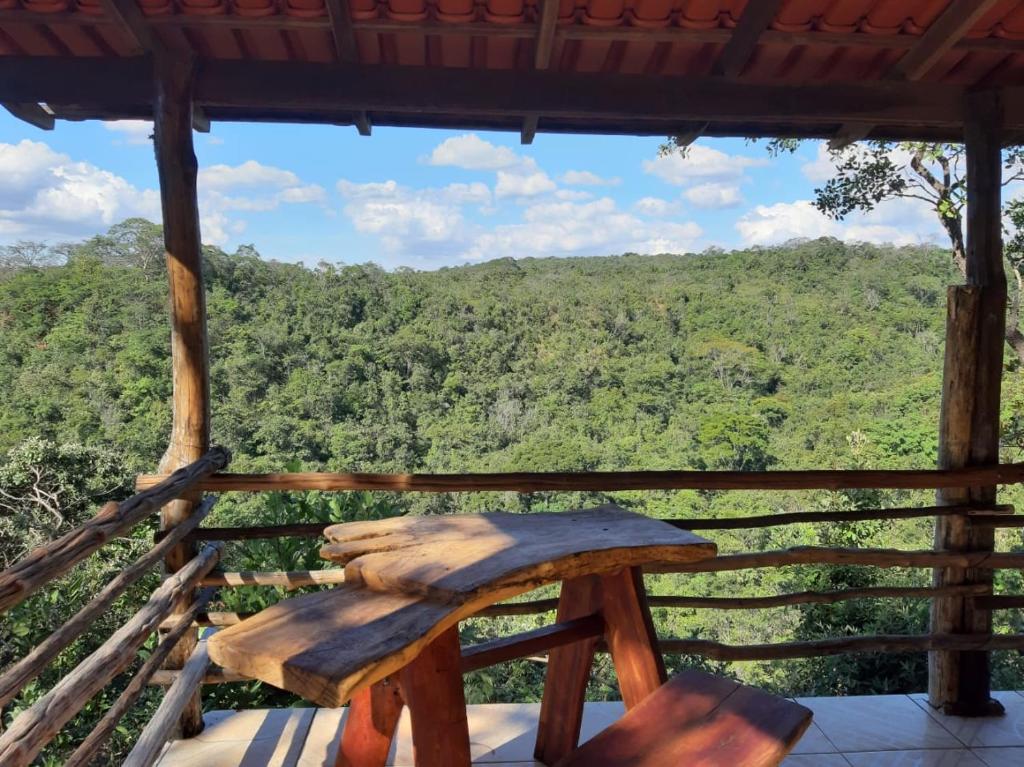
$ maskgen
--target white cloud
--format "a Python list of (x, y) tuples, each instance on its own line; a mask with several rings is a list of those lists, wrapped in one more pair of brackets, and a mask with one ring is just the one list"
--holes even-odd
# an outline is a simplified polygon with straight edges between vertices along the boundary
[(654, 175), (668, 183), (679, 186), (688, 186), (702, 183), (731, 181), (735, 183), (742, 181), (748, 168), (768, 165), (768, 160), (729, 154), (700, 144), (696, 144), (689, 147), (685, 154), (674, 152), (643, 162), (643, 168), (646, 173)]
[(448, 249), (458, 244), (465, 235), (466, 224), (460, 206), (450, 188), (414, 190), (400, 185), (394, 181), (359, 184), (342, 179), (337, 184), (338, 192), (347, 199), (344, 212), (358, 232), (379, 236), (384, 248), (403, 263), (445, 254)]
[(554, 198), (563, 201), (571, 201), (578, 202), (593, 199), (594, 195), (589, 192), (581, 190), (559, 189), (554, 192)]
[[(0, 144), (0, 240), (39, 239), (49, 241), (90, 236), (129, 217), (141, 216), (158, 223), (162, 217), (158, 190), (138, 187), (119, 175), (55, 151), (45, 143), (25, 140), (17, 144)], [(199, 203), (201, 227), (205, 243), (223, 245), (246, 229), (246, 221), (237, 217), (236, 213), (273, 210), (283, 204), (325, 204), (326, 191), (317, 185), (304, 183), (295, 173), (249, 161), (238, 166), (214, 166), (200, 173)]]
[(884, 202), (872, 211), (864, 214), (855, 214), (840, 222), (829, 218), (817, 210), (809, 200), (757, 206), (738, 219), (735, 226), (745, 244), (777, 244), (795, 238), (813, 238), (829, 236), (852, 242), (889, 243), (897, 245), (910, 245), (928, 243), (944, 243), (942, 230), (928, 204), (921, 201), (910, 199), (897, 199)]
[(496, 170), (509, 168), (519, 164), (523, 159), (509, 148), (495, 145), (471, 133), (446, 139), (434, 149), (427, 159), (428, 164), (439, 166), (452, 166), (469, 170)]
[(599, 186), (608, 185), (616, 185), (622, 182), (620, 178), (604, 178), (592, 172), (583, 170), (568, 170), (560, 178), (560, 182), (571, 185)]
[(499, 198), (514, 197), (531, 197), (554, 191), (557, 187), (547, 174), (540, 170), (530, 173), (524, 173), (504, 171), (498, 171), (495, 189), (495, 196)]
[(651, 217), (664, 217), (677, 214), (681, 211), (681, 207), (677, 201), (671, 201), (656, 197), (648, 196), (636, 201), (633, 205), (633, 211), (639, 214)]
[(221, 190), (252, 187), (265, 187), (269, 186), (277, 188), (296, 186), (301, 184), (299, 177), (293, 172), (272, 166), (264, 165), (254, 160), (249, 160), (236, 166), (220, 164), (199, 169), (199, 187), (209, 190)]
[(238, 222), (223, 223), (212, 214), (234, 211), (241, 212), (265, 212), (275, 210), (283, 204), (315, 204), (325, 207), (327, 198), (326, 191), (320, 185), (304, 183), (295, 172), (250, 160), (234, 166), (219, 164), (200, 169), (198, 181), (201, 212), (205, 213), (211, 223), (208, 231), (204, 228), (204, 238), (216, 244), (222, 244), (228, 240), (227, 233), (240, 233)]
[(734, 207), (742, 203), (743, 199), (738, 184), (722, 182), (710, 182), (687, 188), (684, 193), (685, 198), (691, 203), (699, 208), (716, 209)]
[(149, 145), (153, 131), (153, 121), (141, 120), (121, 120), (119, 121), (104, 121), (102, 124), (105, 129), (120, 134), (122, 139), (114, 143), (124, 143), (132, 145)]
[(837, 223), (829, 219), (815, 209), (810, 201), (801, 200), (790, 203), (778, 203), (771, 205), (757, 205), (738, 219), (735, 225), (745, 244), (776, 244), (797, 238), (815, 238), (825, 236), (838, 236), (840, 229)]
[(0, 144), (0, 233), (6, 239), (33, 238), (47, 240), (85, 236), (132, 216), (142, 216), (159, 219), (159, 197), (154, 190), (137, 188), (124, 178), (86, 162), (75, 162), (67, 155), (56, 152), (44, 143), (24, 140), (17, 144)]
[(452, 183), (441, 189), (441, 196), (453, 203), (488, 205), (492, 202), (491, 190), (487, 185), (481, 182), (474, 182), (469, 184), (463, 183)]
[(834, 176), (836, 171), (835, 165), (832, 161), (830, 153), (826, 142), (818, 142), (815, 158), (802, 164), (801, 169), (802, 174), (810, 181), (817, 184), (825, 182)]
[(462, 255), (466, 260), (483, 260), (501, 257), (592, 255), (630, 251), (643, 253), (684, 252), (692, 249), (703, 233), (701, 228), (693, 222), (678, 223), (646, 221), (618, 209), (614, 201), (608, 197), (581, 204), (569, 202), (536, 204), (524, 210), (522, 223), (500, 225), (477, 235)]

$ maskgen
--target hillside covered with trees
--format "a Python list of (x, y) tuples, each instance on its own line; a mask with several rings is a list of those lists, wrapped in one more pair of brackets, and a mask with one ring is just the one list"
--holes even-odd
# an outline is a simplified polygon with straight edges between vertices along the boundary
[[(947, 284), (959, 282), (948, 252), (935, 248), (878, 247), (819, 240), (726, 253), (503, 260), (430, 272), (322, 264), (314, 268), (262, 260), (251, 246), (230, 254), (208, 247), (205, 262), (211, 342), (214, 441), (233, 451), (233, 471), (305, 470), (442, 472), (649, 469), (907, 468), (935, 466)], [(0, 566), (94, 512), (97, 503), (127, 492), (134, 474), (154, 470), (166, 443), (170, 422), (170, 360), (161, 238), (158, 227), (135, 219), (89, 241), (54, 249), (22, 243), (0, 254)], [(928, 492), (656, 492), (605, 494), (320, 495), (225, 496), (208, 524), (338, 520), (390, 514), (573, 508), (609, 500), (651, 516), (735, 516), (783, 511), (931, 504)], [(907, 600), (799, 606), (760, 611), (656, 610), (659, 634), (735, 642), (767, 642), (861, 633), (921, 633), (927, 626), (927, 603)], [(924, 655), (862, 655), (773, 663), (715, 664), (719, 670), (793, 695), (922, 690), (925, 682)], [(927, 585), (930, 572), (837, 567), (652, 577), (652, 594), (749, 595), (894, 583)], [(802, 544), (931, 548), (932, 522), (928, 521), (836, 523), (714, 533), (722, 551), (767, 550)], [(19, 656), (121, 563), (108, 557), (71, 574), (60, 599), (49, 595), (25, 602), (0, 629), (0, 667)], [(471, 675), (468, 686), (473, 700), (537, 700), (543, 666), (523, 661)], [(314, 540), (236, 544), (227, 555), (241, 569), (320, 567)], [(1005, 459), (1020, 460), (1024, 387), (1010, 357), (1004, 383)], [(280, 704), (290, 699), (254, 685), (231, 685), (210, 690), (212, 707)], [(1020, 655), (996, 654), (994, 687), (1024, 686)], [(542, 616), (471, 622), (464, 631), (478, 637), (538, 624)], [(229, 594), (230, 609), (257, 609), (275, 596), (266, 589)], [(614, 695), (610, 673), (594, 682), (595, 697)], [(1020, 574), (1003, 571), (998, 587), (1020, 591)], [(65, 667), (87, 650), (88, 640), (66, 652)], [(1000, 631), (1021, 620), (1011, 611), (998, 615)], [(1000, 549), (1020, 544), (1020, 531), (1006, 531)], [(672, 658), (676, 667), (700, 660)]]

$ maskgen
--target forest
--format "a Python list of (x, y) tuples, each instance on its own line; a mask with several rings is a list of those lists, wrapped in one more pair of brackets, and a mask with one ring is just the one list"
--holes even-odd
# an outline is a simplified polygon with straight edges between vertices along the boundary
[[(732, 252), (503, 260), (425, 272), (335, 263), (312, 266), (265, 261), (254, 247), (205, 248), (215, 443), (231, 449), (233, 472), (289, 470), (467, 472), (671, 469), (929, 468), (935, 466), (947, 286), (961, 281), (948, 251), (935, 247), (872, 246), (822, 239)], [(0, 568), (88, 517), (105, 501), (129, 494), (135, 475), (155, 470), (169, 434), (171, 381), (162, 234), (155, 224), (135, 219), (83, 242), (52, 247), (28, 242), (0, 249)], [(931, 505), (933, 494), (913, 491), (723, 492), (668, 491), (601, 494), (225, 494), (207, 525), (351, 520), (403, 514), (562, 510), (607, 502), (657, 517), (733, 517), (774, 512)], [(744, 611), (657, 608), (654, 619), (661, 636), (753, 643), (872, 633), (925, 633), (926, 600), (867, 600)], [(922, 691), (927, 681), (925, 656), (864, 654), (778, 662), (714, 663), (690, 656), (670, 656), (669, 667), (703, 666), (792, 696)], [(651, 576), (651, 594), (761, 596), (784, 592), (893, 584), (928, 585), (928, 570), (801, 566), (729, 573)], [(70, 573), (57, 587), (20, 605), (0, 625), (0, 668), (27, 652), (151, 540), (155, 523)], [(924, 520), (842, 522), (711, 533), (724, 554), (805, 544), (931, 549), (933, 522)], [(525, 659), (467, 676), (470, 701), (538, 701), (544, 665)], [(321, 567), (315, 539), (234, 543), (227, 551), (227, 569), (285, 570)], [(125, 595), (96, 630), (65, 652), (47, 675), (1, 712), (7, 722), (124, 620), (159, 575)], [(1003, 402), (1003, 460), (1021, 460), (1024, 444), (1024, 386), (1015, 356), (1006, 355)], [(208, 708), (302, 704), (253, 682), (205, 688)], [(552, 620), (546, 615), (468, 621), (463, 641), (509, 633)], [(42, 761), (54, 765), (117, 693), (116, 685), (88, 707)], [(1018, 653), (995, 653), (993, 688), (1024, 688), (1024, 662)], [(222, 596), (226, 609), (257, 610), (286, 593), (264, 588), (235, 590)], [(604, 661), (589, 690), (594, 699), (616, 697), (614, 676)], [(997, 613), (997, 631), (1024, 631), (1018, 610)], [(996, 590), (1021, 593), (1021, 573), (1000, 571)], [(1019, 529), (999, 532), (1001, 550), (1023, 549)], [(132, 739), (131, 720), (111, 745), (110, 759)], [(1021, 504), (1020, 489), (1007, 489), (1000, 501)], [(142, 722), (154, 693), (135, 715)]]

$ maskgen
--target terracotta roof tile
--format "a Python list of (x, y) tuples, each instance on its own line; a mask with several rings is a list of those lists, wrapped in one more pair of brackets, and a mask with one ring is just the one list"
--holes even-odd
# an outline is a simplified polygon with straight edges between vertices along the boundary
[[(747, 6), (747, 0), (559, 0), (558, 27), (550, 67), (565, 70), (683, 75), (708, 75), (716, 57)], [(741, 76), (753, 80), (781, 79), (788, 81), (852, 80), (882, 76), (945, 9), (950, 0), (785, 0)], [(531, 68), (541, 0), (350, 0), (359, 58), (364, 63), (514, 69)], [(145, 15), (161, 19), (154, 27), (159, 38), (173, 44), (184, 40), (204, 57), (330, 62), (337, 56), (324, 0), (136, 0)], [(80, 56), (131, 55), (132, 38), (105, 19), (100, 0), (0, 0), (0, 55)], [(960, 84), (1005, 82), (1020, 74), (1024, 52), (1013, 44), (1024, 39), (1024, 0), (1001, 0), (972, 27), (966, 42), (945, 54), (924, 78)], [(886, 43), (863, 44), (866, 38), (889, 37)], [(452, 33), (439, 33), (446, 25), (457, 25)], [(464, 30), (475, 25), (479, 33)]]

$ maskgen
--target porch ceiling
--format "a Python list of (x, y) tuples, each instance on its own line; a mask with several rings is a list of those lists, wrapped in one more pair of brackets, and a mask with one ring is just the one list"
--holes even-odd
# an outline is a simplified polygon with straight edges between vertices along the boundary
[[(211, 119), (350, 123), (369, 133), (370, 124), (521, 130), (527, 142), (536, 131), (652, 134), (825, 136), (845, 140), (867, 137), (960, 138), (966, 89), (1024, 86), (1024, 2), (1017, 0), (609, 0), (84, 0), (0, 0), (0, 102), (28, 121), (149, 116), (152, 111), (151, 70), (137, 57), (149, 54), (196, 55), (202, 60), (195, 99)], [(1007, 114), (1008, 141), (1024, 130), (1024, 116)], [(1022, 113), (1016, 91), (1003, 101)]]

